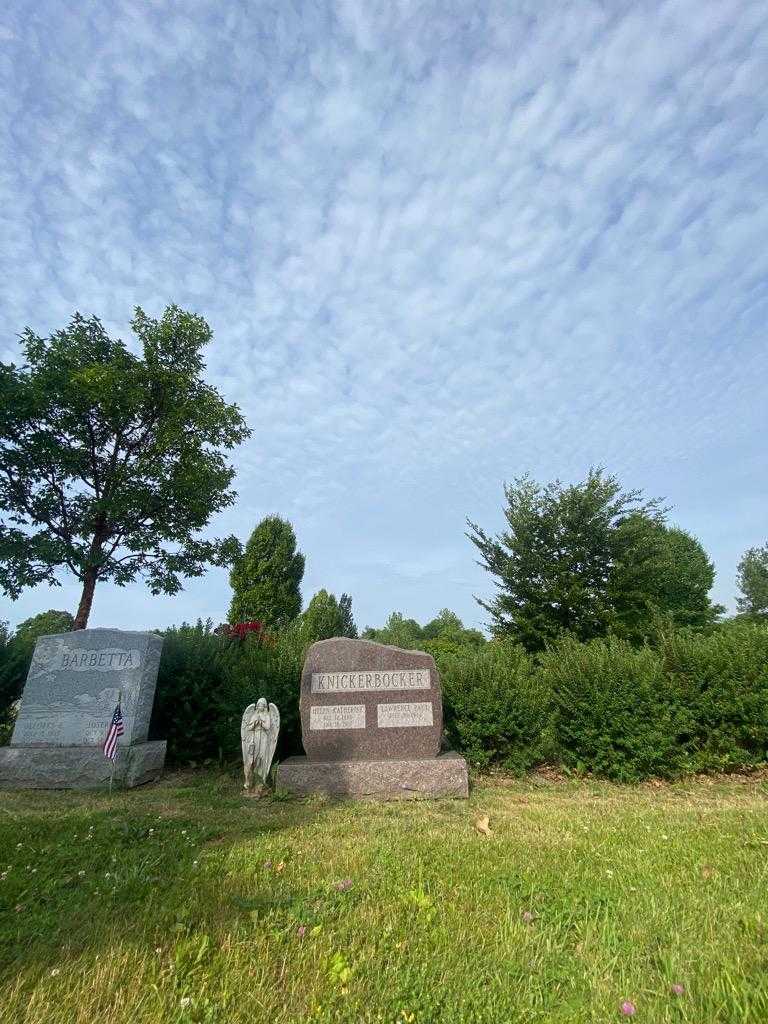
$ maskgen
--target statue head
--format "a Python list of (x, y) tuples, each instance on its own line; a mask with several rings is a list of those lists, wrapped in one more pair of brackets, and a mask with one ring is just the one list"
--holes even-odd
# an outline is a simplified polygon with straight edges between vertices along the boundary
[(266, 699), (262, 697), (258, 699), (256, 706), (257, 710), (262, 711), (266, 710), (268, 705)]

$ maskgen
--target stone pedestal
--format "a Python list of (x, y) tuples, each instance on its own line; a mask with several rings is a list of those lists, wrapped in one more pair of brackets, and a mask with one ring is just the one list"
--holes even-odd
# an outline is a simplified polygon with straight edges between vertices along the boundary
[[(15, 745), (0, 748), (0, 788), (17, 789), (80, 789), (105, 787), (109, 785), (112, 766), (99, 747), (81, 745), (65, 746), (35, 746)], [(119, 747), (119, 755), (114, 767), (114, 786), (129, 788), (156, 780), (161, 776), (166, 752), (166, 741), (154, 741)]]
[(455, 753), (446, 753), (437, 757), (417, 759), (367, 761), (363, 760), (311, 761), (305, 757), (291, 757), (278, 766), (276, 785), (278, 790), (286, 790), (300, 796), (323, 794), (331, 796), (382, 799), (403, 799), (423, 797), (468, 797), (468, 771), (465, 759)]

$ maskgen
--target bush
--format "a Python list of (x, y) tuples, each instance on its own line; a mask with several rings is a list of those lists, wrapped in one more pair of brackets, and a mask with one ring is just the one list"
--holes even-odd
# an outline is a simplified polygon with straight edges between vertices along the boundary
[(713, 771), (752, 767), (768, 760), (768, 626), (736, 621), (718, 627), (714, 632), (706, 636), (685, 632), (669, 632), (660, 639), (660, 652), (664, 669), (677, 682), (686, 723), (678, 741), (686, 750), (690, 767), (694, 770)]
[[(750, 768), (768, 760), (768, 627), (737, 621), (720, 625), (706, 635), (660, 625), (652, 645), (638, 649), (616, 636), (582, 643), (572, 638), (562, 639), (537, 658), (508, 642), (493, 641), (480, 648), (446, 645), (435, 652), (443, 683), (445, 728), (450, 743), (478, 769), (495, 765), (519, 773), (545, 761), (619, 781), (635, 781), (654, 776), (675, 777), (688, 772)], [(153, 736), (168, 739), (170, 763), (240, 760), (240, 721), (245, 707), (262, 695), (277, 705), (282, 716), (277, 758), (300, 752), (299, 685), (307, 640), (297, 623), (266, 645), (251, 636), (239, 641), (214, 635), (209, 621), (166, 631), (151, 730)], [(3, 666), (14, 665), (7, 633), (0, 637), (0, 699), (4, 699)]]
[(502, 642), (494, 642), (477, 651), (466, 647), (461, 653), (441, 658), (440, 666), (443, 686), (446, 731), (453, 745), (465, 754), (472, 765), (482, 768), (494, 763), (516, 772), (523, 772), (548, 757), (550, 742), (551, 695), (531, 660), (522, 647)]
[(211, 621), (198, 621), (196, 625), (183, 624), (165, 631), (150, 733), (153, 737), (168, 739), (168, 761), (179, 764), (214, 759), (221, 761), (240, 759), (240, 722), (246, 706), (263, 696), (277, 705), (281, 715), (281, 728), (276, 757), (282, 757), (300, 751), (300, 731), (298, 707), (301, 660), (295, 647), (279, 638), (273, 646), (262, 646), (257, 638), (247, 637), (242, 640), (232, 640), (213, 634)]
[(675, 680), (665, 675), (659, 653), (649, 648), (635, 649), (619, 638), (598, 639), (584, 644), (567, 637), (551, 647), (541, 658), (541, 673), (553, 696), (554, 722), (559, 760), (563, 765), (619, 781), (634, 781), (651, 776), (673, 777), (685, 768), (686, 753), (677, 740), (687, 722)]

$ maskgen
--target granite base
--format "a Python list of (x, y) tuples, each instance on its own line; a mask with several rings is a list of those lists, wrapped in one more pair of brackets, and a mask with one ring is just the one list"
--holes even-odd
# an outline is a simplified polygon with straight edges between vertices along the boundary
[[(0, 789), (88, 789), (109, 786), (112, 764), (105, 758), (100, 746), (47, 746), (13, 745), (0, 748)], [(118, 758), (114, 766), (113, 784), (124, 789), (157, 780), (162, 774), (166, 750), (166, 741), (151, 741), (119, 748)]]
[(395, 799), (448, 797), (468, 798), (468, 773), (466, 760), (456, 753), (445, 753), (435, 758), (367, 761), (357, 760), (330, 762), (311, 761), (305, 757), (292, 757), (281, 763), (277, 769), (276, 788), (302, 796), (314, 794), (354, 798)]

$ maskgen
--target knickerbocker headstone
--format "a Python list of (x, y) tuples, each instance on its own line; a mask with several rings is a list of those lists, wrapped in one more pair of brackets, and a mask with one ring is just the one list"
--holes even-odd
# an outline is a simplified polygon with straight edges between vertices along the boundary
[(315, 643), (308, 651), (301, 679), (300, 704), (303, 744), (307, 756), (286, 759), (278, 768), (277, 786), (302, 794), (321, 792), (338, 795), (392, 798), (408, 796), (468, 796), (467, 762), (456, 753), (441, 753), (442, 721), (442, 701), (440, 681), (435, 662), (429, 654), (360, 640), (336, 638)]
[(10, 745), (0, 748), (0, 786), (26, 788), (85, 788), (107, 784), (113, 771), (113, 764), (103, 755), (103, 745), (118, 699), (121, 705), (124, 733), (119, 740), (117, 758), (114, 762), (114, 782), (131, 787), (157, 778), (161, 774), (165, 756), (166, 741), (147, 741), (163, 638), (155, 634), (107, 629), (88, 629), (38, 638)]

